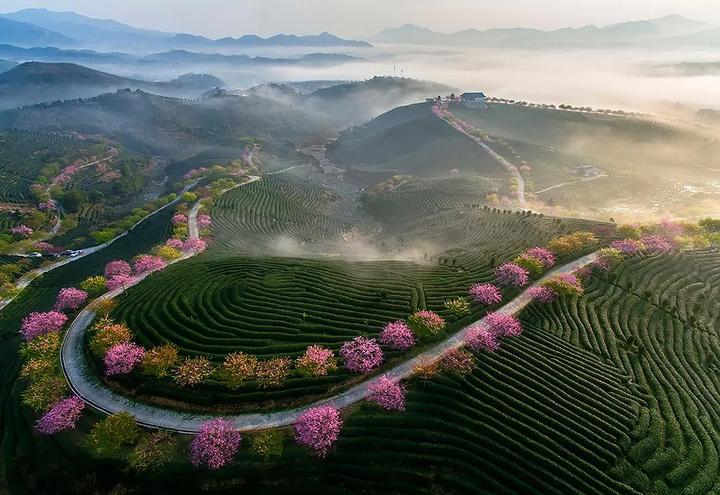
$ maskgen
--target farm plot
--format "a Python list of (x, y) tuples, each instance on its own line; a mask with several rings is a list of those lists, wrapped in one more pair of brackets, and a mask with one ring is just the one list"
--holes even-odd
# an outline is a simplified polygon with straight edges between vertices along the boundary
[(241, 188), (236, 189), (226, 194), (217, 201), (212, 211), (214, 222), (214, 231), (219, 247), (239, 252), (266, 252), (266, 248), (277, 243), (280, 238), (290, 238), (299, 243), (327, 240), (336, 240), (351, 226), (332, 214), (332, 206), (339, 198), (331, 191), (323, 187), (287, 174), (279, 174), (267, 177)]
[(642, 428), (635, 433), (623, 473), (639, 491), (651, 493), (717, 493), (720, 489), (720, 470), (718, 454), (720, 448), (720, 384), (718, 374), (720, 315), (720, 253), (699, 251), (682, 254), (637, 258), (622, 264), (615, 275), (592, 279), (585, 296), (575, 300), (560, 300), (550, 307), (530, 307), (523, 314), (524, 320), (558, 336), (628, 374), (646, 392), (637, 394), (648, 402), (650, 408), (641, 414)]

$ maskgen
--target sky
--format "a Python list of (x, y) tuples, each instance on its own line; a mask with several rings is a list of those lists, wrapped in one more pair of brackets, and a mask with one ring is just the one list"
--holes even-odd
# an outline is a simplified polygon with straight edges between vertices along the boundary
[(0, 0), (0, 12), (10, 12), (24, 8), (47, 8), (51, 10), (72, 10), (91, 17), (110, 18), (135, 26), (173, 32), (188, 32), (212, 37), (233, 36), (252, 33), (265, 36), (281, 32), (299, 34), (318, 33), (324, 31), (347, 37), (367, 38), (386, 27), (412, 23), (440, 31), (449, 32), (471, 28), (508, 27), (532, 27), (546, 29), (609, 23), (658, 17), (673, 13), (720, 25), (720, 11), (717, 7), (718, 0), (504, 0), (500, 2), (495, 0), (45, 0)]

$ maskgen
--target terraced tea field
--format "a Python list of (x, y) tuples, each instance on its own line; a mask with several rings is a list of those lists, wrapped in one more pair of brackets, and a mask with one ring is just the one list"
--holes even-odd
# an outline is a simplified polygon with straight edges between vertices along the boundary
[(219, 246), (237, 252), (263, 252), (282, 237), (290, 237), (299, 242), (308, 243), (324, 240), (337, 240), (342, 233), (350, 229), (350, 225), (333, 213), (333, 205), (341, 199), (336, 194), (320, 185), (294, 177), (288, 174), (278, 174), (263, 178), (245, 187), (233, 190), (221, 197), (213, 207), (214, 229)]
[(549, 307), (534, 307), (525, 311), (524, 320), (596, 356), (599, 360), (625, 374), (645, 392), (636, 394), (648, 402), (648, 410), (642, 412), (623, 473), (639, 491), (647, 493), (718, 493), (720, 489), (720, 468), (718, 454), (720, 447), (720, 386), (717, 357), (720, 353), (720, 253), (700, 252), (633, 259), (620, 266), (617, 276), (593, 279), (585, 296), (576, 300), (562, 300)]

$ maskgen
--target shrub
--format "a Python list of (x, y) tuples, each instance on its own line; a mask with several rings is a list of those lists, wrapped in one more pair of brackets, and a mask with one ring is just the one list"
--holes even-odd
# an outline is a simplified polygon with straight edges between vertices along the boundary
[(44, 358), (45, 359), (33, 358), (25, 362), (21, 368), (19, 377), (34, 382), (48, 376), (52, 376), (57, 370), (57, 366), (54, 357)]
[(236, 430), (232, 422), (221, 418), (216, 418), (202, 424), (198, 433), (193, 439), (190, 446), (190, 455), (191, 463), (195, 466), (206, 466), (211, 469), (216, 470), (228, 464), (235, 456), (240, 446), (241, 440), (241, 436), (240, 432)]
[(576, 275), (568, 273), (559, 274), (542, 283), (542, 286), (551, 289), (556, 294), (560, 296), (578, 296), (582, 294), (584, 290), (581, 282)]
[(125, 446), (135, 444), (140, 436), (140, 430), (132, 415), (126, 412), (121, 412), (108, 416), (94, 425), (87, 439), (90, 449), (97, 455), (112, 455), (121, 452)]
[(461, 317), (470, 314), (471, 310), (470, 304), (467, 298), (457, 297), (458, 298), (451, 299), (444, 302), (445, 308), (449, 310), (451, 313), (457, 317)]
[(420, 359), (418, 363), (413, 370), (413, 374), (417, 376), (422, 379), (426, 380), (430, 379), (436, 375), (439, 370), (439, 365), (438, 361), (426, 357)]
[(296, 440), (299, 444), (308, 448), (318, 457), (325, 457), (332, 446), (338, 438), (342, 425), (342, 419), (338, 410), (330, 406), (320, 406), (309, 409), (299, 417), (294, 426)]
[(509, 314), (497, 312), (491, 312), (483, 319), (490, 332), (499, 337), (514, 337), (521, 334), (522, 330), (522, 327), (518, 319), (514, 316)]
[(92, 276), (87, 278), (80, 284), (80, 288), (92, 295), (96, 295), (100, 294), (105, 291), (106, 287), (107, 280), (104, 276), (98, 275), (100, 276)]
[(398, 381), (392, 379), (386, 375), (382, 375), (371, 383), (368, 387), (369, 394), (367, 400), (376, 403), (386, 410), (396, 410), (403, 411), (405, 408), (405, 396), (406, 392), (405, 387), (401, 385)]
[(76, 310), (88, 299), (88, 293), (82, 289), (72, 288), (64, 288), (59, 291), (54, 308), (57, 312), (66, 309)]
[(57, 358), (61, 343), (60, 335), (57, 333), (42, 334), (30, 341), (22, 343), (20, 347), (20, 355), (26, 360), (30, 359), (51, 360)]
[(165, 261), (169, 261), (180, 258), (182, 256), (182, 252), (180, 250), (167, 245), (160, 245), (153, 248), (153, 254)]
[(89, 346), (91, 351), (98, 357), (104, 357), (110, 348), (123, 343), (128, 343), (132, 340), (133, 335), (129, 328), (123, 323), (115, 323), (106, 318), (102, 318), (97, 324), (93, 326), (93, 334), (90, 340)]
[(381, 349), (375, 340), (363, 337), (356, 337), (352, 340), (344, 343), (340, 350), (340, 355), (344, 360), (346, 368), (351, 371), (365, 373), (370, 371), (381, 364), (383, 360), (383, 354)]
[(540, 247), (535, 247), (525, 250), (522, 256), (534, 258), (540, 260), (544, 268), (547, 269), (552, 267), (556, 264), (556, 259), (553, 253), (548, 249)]
[(250, 453), (267, 461), (273, 458), (277, 458), (281, 457), (284, 451), (284, 436), (279, 430), (266, 430), (252, 436), (249, 441), (250, 444), (249, 449)]
[(173, 458), (179, 447), (179, 443), (176, 437), (169, 432), (159, 431), (150, 434), (141, 440), (133, 450), (129, 457), (129, 466), (137, 471), (148, 471), (155, 470), (163, 466)]
[(470, 288), (469, 292), (476, 302), (487, 305), (490, 305), (498, 303), (502, 300), (502, 294), (499, 288), (492, 284), (485, 283), (483, 284), (475, 284)]
[(179, 357), (177, 348), (171, 344), (165, 344), (150, 349), (145, 352), (141, 365), (142, 371), (147, 374), (159, 378), (161, 378), (169, 375), (172, 368), (176, 363)]
[(236, 352), (227, 355), (220, 370), (221, 377), (231, 389), (238, 389), (245, 381), (251, 379), (255, 374), (258, 362), (257, 357), (241, 352)]
[(104, 274), (107, 279), (120, 275), (126, 276), (130, 276), (132, 272), (130, 265), (126, 261), (120, 260), (115, 260), (110, 262), (106, 265), (104, 270)]
[(199, 384), (210, 376), (213, 371), (213, 367), (210, 361), (204, 357), (197, 357), (195, 358), (186, 358), (178, 367), (175, 371), (175, 381), (182, 386), (193, 386)]
[(281, 385), (283, 381), (287, 376), (289, 374), (291, 361), (287, 358), (279, 357), (264, 361), (259, 361), (256, 366), (255, 375), (257, 381), (260, 387), (264, 388)]
[(110, 348), (107, 352), (104, 358), (105, 372), (106, 376), (130, 373), (135, 366), (141, 362), (144, 356), (145, 352), (143, 348), (131, 343), (120, 343)]
[(500, 344), (495, 333), (486, 328), (479, 326), (475, 326), (467, 330), (465, 337), (465, 344), (474, 351), (483, 351), (494, 352), (500, 349)]
[(40, 434), (50, 435), (63, 430), (74, 428), (86, 404), (78, 396), (72, 396), (60, 400), (53, 405), (36, 423), (36, 429)]
[(526, 270), (530, 274), (537, 276), (541, 275), (544, 269), (544, 264), (540, 259), (530, 256), (524, 254), (514, 260), (512, 263)]
[(524, 268), (514, 263), (504, 263), (496, 268), (495, 273), (498, 284), (503, 286), (522, 287), (528, 284), (529, 280), (529, 272)]
[(415, 336), (409, 326), (403, 321), (396, 321), (387, 324), (380, 333), (379, 342), (396, 350), (404, 351), (416, 344)]
[(598, 242), (597, 237), (592, 232), (580, 231), (565, 235), (560, 236), (550, 241), (548, 245), (550, 250), (557, 255), (569, 255), (578, 252), (578, 251)]
[(593, 267), (606, 271), (611, 270), (624, 260), (624, 257), (620, 251), (614, 248), (611, 247), (607, 248), (599, 249), (597, 259), (593, 263)]
[(436, 338), (445, 327), (445, 323), (444, 319), (434, 312), (427, 310), (421, 310), (408, 317), (408, 324), (418, 338), (423, 341), (428, 341)]
[(337, 366), (335, 356), (332, 350), (316, 345), (310, 345), (306, 350), (304, 354), (296, 360), (296, 367), (304, 376), (323, 376), (327, 375), (329, 371), (335, 370)]
[(25, 389), (22, 394), (22, 403), (38, 412), (46, 411), (48, 407), (62, 399), (67, 394), (67, 384), (63, 376), (52, 375), (46, 375), (30, 383)]
[(51, 311), (42, 313), (36, 312), (31, 313), (22, 321), (20, 333), (27, 342), (41, 335), (49, 333), (58, 332), (67, 321), (67, 316), (57, 311)]
[(440, 359), (440, 367), (444, 371), (460, 375), (465, 375), (471, 373), (475, 366), (475, 362), (473, 356), (468, 352), (461, 349), (452, 349), (445, 352)]

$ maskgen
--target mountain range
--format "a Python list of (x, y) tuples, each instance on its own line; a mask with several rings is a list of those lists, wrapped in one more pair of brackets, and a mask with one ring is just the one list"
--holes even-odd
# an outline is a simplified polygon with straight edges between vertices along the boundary
[(267, 38), (251, 35), (245, 35), (238, 38), (227, 37), (215, 40), (191, 34), (181, 33), (173, 33), (137, 28), (112, 20), (95, 19), (72, 12), (58, 12), (45, 9), (26, 9), (0, 15), (0, 42), (25, 47), (49, 46), (66, 47), (106, 47), (121, 44), (131, 47), (236, 48), (265, 47), (273, 46), (282, 47), (370, 47), (368, 42), (343, 39), (326, 32), (316, 35), (301, 36), (280, 34)]
[(666, 42), (699, 43), (720, 43), (720, 30), (709, 24), (689, 19), (675, 14), (656, 19), (626, 22), (600, 27), (593, 25), (577, 28), (566, 28), (550, 31), (527, 28), (496, 28), (484, 30), (470, 29), (453, 33), (442, 33), (411, 24), (383, 30), (373, 38), (373, 42), (388, 43), (453, 46), (504, 46), (511, 47), (586, 46), (622, 45), (637, 43)]
[(0, 108), (9, 108), (37, 103), (89, 97), (122, 89), (138, 89), (160, 95), (182, 97), (195, 97), (212, 88), (223, 86), (224, 82), (213, 76), (205, 74), (188, 74), (166, 82), (150, 82), (121, 77), (74, 64), (64, 63), (52, 63), (26, 62), (0, 74)]

